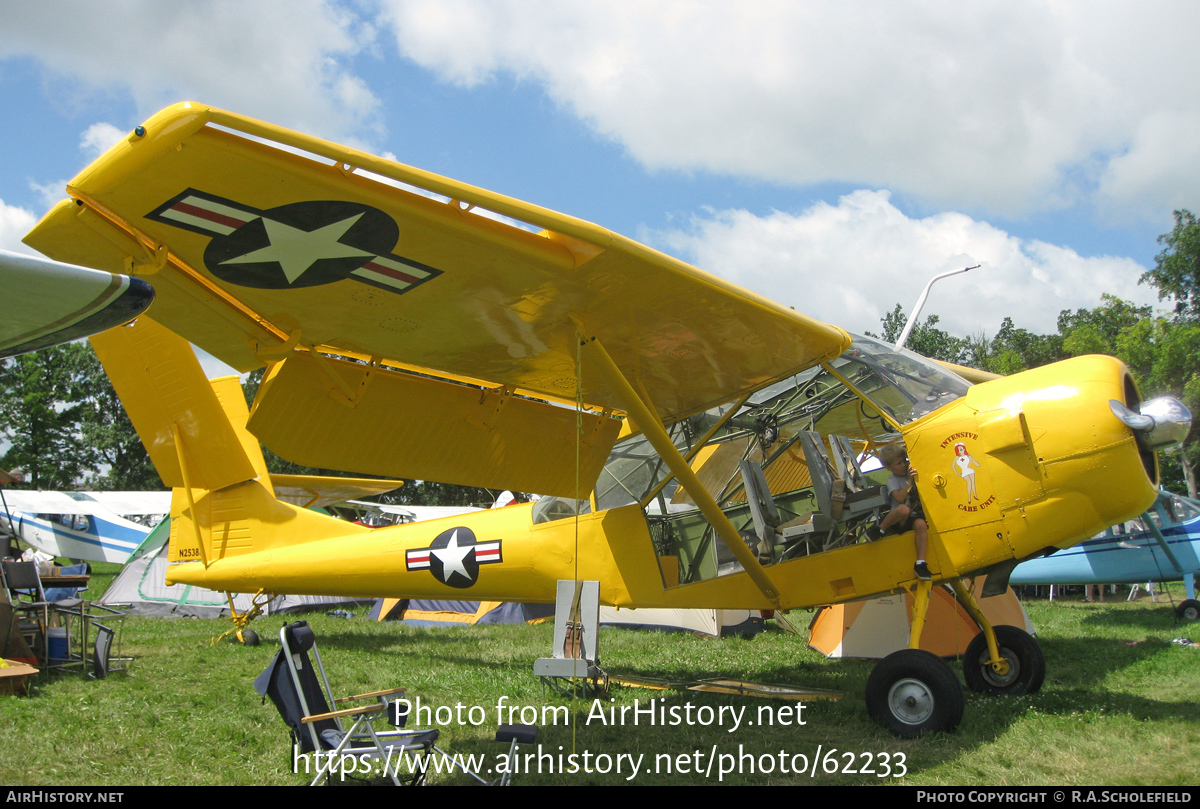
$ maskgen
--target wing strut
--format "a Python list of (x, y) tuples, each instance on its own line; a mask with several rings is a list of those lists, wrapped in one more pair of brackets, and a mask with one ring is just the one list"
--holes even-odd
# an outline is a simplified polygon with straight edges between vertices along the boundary
[(586, 361), (593, 364), (626, 413), (632, 418), (655, 450), (666, 463), (675, 477), (696, 503), (707, 520), (712, 524), (721, 540), (734, 555), (763, 595), (779, 606), (779, 591), (710, 493), (703, 486), (684, 458), (680, 454), (656, 415), (652, 412), (625, 377), (596, 337), (583, 339), (582, 348)]

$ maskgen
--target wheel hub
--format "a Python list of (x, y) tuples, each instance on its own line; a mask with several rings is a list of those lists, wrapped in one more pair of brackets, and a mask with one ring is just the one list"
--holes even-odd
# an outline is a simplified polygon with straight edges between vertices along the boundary
[(916, 679), (908, 678), (897, 681), (891, 688), (888, 697), (888, 703), (893, 715), (905, 724), (918, 725), (926, 721), (934, 712), (935, 702), (932, 692), (926, 684)]
[(1009, 649), (1000, 648), (1000, 654), (1003, 667), (995, 667), (990, 662), (990, 655), (985, 652), (980, 661), (980, 667), (985, 678), (994, 686), (1003, 688), (1016, 681), (1020, 674), (1021, 668), (1018, 659)]

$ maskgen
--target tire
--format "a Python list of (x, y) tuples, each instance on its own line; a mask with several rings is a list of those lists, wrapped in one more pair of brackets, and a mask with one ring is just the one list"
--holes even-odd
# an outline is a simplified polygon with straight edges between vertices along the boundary
[(1176, 609), (1176, 613), (1178, 618), (1184, 621), (1191, 622), (1200, 619), (1200, 601), (1189, 599), (1180, 603)]
[(258, 633), (250, 629), (245, 629), (240, 633), (242, 644), (249, 647), (258, 646), (260, 643), (260, 639)]
[(1045, 659), (1038, 642), (1023, 630), (1010, 626), (996, 626), (994, 629), (1001, 657), (1009, 662), (1009, 671), (1003, 675), (997, 674), (989, 664), (990, 657), (985, 636), (981, 631), (971, 642), (963, 658), (964, 678), (968, 687), (977, 692), (994, 695), (1016, 696), (1036, 692), (1041, 688), (1045, 674)]
[(962, 687), (952, 669), (936, 655), (922, 650), (905, 649), (889, 655), (876, 665), (867, 682), (866, 699), (869, 714), (893, 733), (904, 738), (914, 738), (930, 732), (949, 732), (955, 729), (961, 720), (965, 701)]

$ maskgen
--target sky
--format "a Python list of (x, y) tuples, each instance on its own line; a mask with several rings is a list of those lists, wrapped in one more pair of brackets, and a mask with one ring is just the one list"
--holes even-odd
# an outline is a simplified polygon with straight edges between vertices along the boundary
[(119, 0), (104, 3), (4, 0), (0, 16), (0, 248), (26, 251), (19, 239), (63, 193), (66, 181), (135, 125), (171, 102), (194, 100), (279, 124), (595, 222), (789, 306), (852, 331), (880, 330), (880, 318), (898, 302), (911, 309), (927, 280), (939, 272), (979, 263), (979, 269), (935, 285), (924, 310), (955, 335), (994, 334), (1005, 316), (1033, 332), (1053, 332), (1059, 310), (1099, 306), (1101, 293), (1157, 305), (1153, 289), (1137, 283), (1161, 249), (1155, 237), (1171, 229), (1174, 208), (1200, 208), (1200, 48), (1200, 4), (1193, 2), (771, 2), (557, 2), (537, 0), (259, 0), (255, 2)]

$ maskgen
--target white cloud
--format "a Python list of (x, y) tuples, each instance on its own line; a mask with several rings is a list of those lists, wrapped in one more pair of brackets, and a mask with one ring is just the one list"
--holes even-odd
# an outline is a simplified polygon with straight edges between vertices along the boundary
[(940, 325), (955, 335), (994, 334), (1005, 316), (1012, 316), (1016, 325), (1040, 333), (1055, 332), (1059, 310), (1097, 307), (1102, 291), (1147, 304), (1155, 301), (1152, 291), (1136, 282), (1145, 269), (1129, 258), (1085, 258), (1067, 248), (1036, 241), (1025, 242), (989, 224), (958, 213), (944, 213), (921, 219), (909, 218), (890, 203), (887, 191), (859, 190), (843, 197), (836, 206), (820, 203), (799, 214), (776, 212), (763, 218), (741, 210), (714, 211), (693, 220), (689, 229), (648, 234), (649, 240), (730, 281), (817, 318), (854, 331), (880, 331), (880, 318), (898, 302), (909, 312), (926, 282), (935, 274), (976, 264), (983, 265), (972, 272), (940, 281), (934, 286), (922, 315), (939, 314)]
[(95, 90), (130, 92), (142, 117), (174, 101), (192, 99), (327, 137), (345, 137), (370, 124), (379, 102), (374, 93), (344, 63), (372, 41), (374, 29), (347, 10), (321, 0), (263, 0), (251, 3), (224, 0), (184, 3), (164, 3), (146, 0), (104, 3), (51, 3), (10, 0), (0, 6), (0, 57), (29, 56), (39, 60), (47, 71)]
[(47, 211), (67, 196), (66, 191), (67, 179), (63, 179), (46, 183), (38, 183), (34, 181), (29, 181), (29, 186), (36, 194), (40, 202), (43, 211)]
[(81, 135), (80, 142), (80, 148), (89, 160), (94, 160), (122, 139), (127, 136), (128, 132), (106, 122), (98, 122), (88, 127)]
[[(1188, 2), (1125, 4), (1015, 2), (821, 3), (664, 1), (652, 2), (527, 0), (500, 4), (481, 0), (383, 0), (384, 16), (403, 52), (447, 81), (470, 86), (504, 73), (544, 85), (549, 95), (652, 168), (713, 171), (796, 184), (842, 181), (895, 189), (937, 205), (1014, 214), (1071, 204), (1093, 196), (1101, 207), (1156, 206), (1194, 194), (1195, 168), (1200, 167), (1200, 95), (1194, 77), (1200, 68), (1200, 52), (1192, 41), (1200, 25), (1200, 5)], [(1169, 151), (1184, 156), (1172, 172)]]
[(9, 206), (0, 199), (0, 249), (31, 255), (38, 255), (35, 251), (21, 243), (21, 239), (33, 226), (37, 222), (37, 217), (33, 212), (17, 206)]

